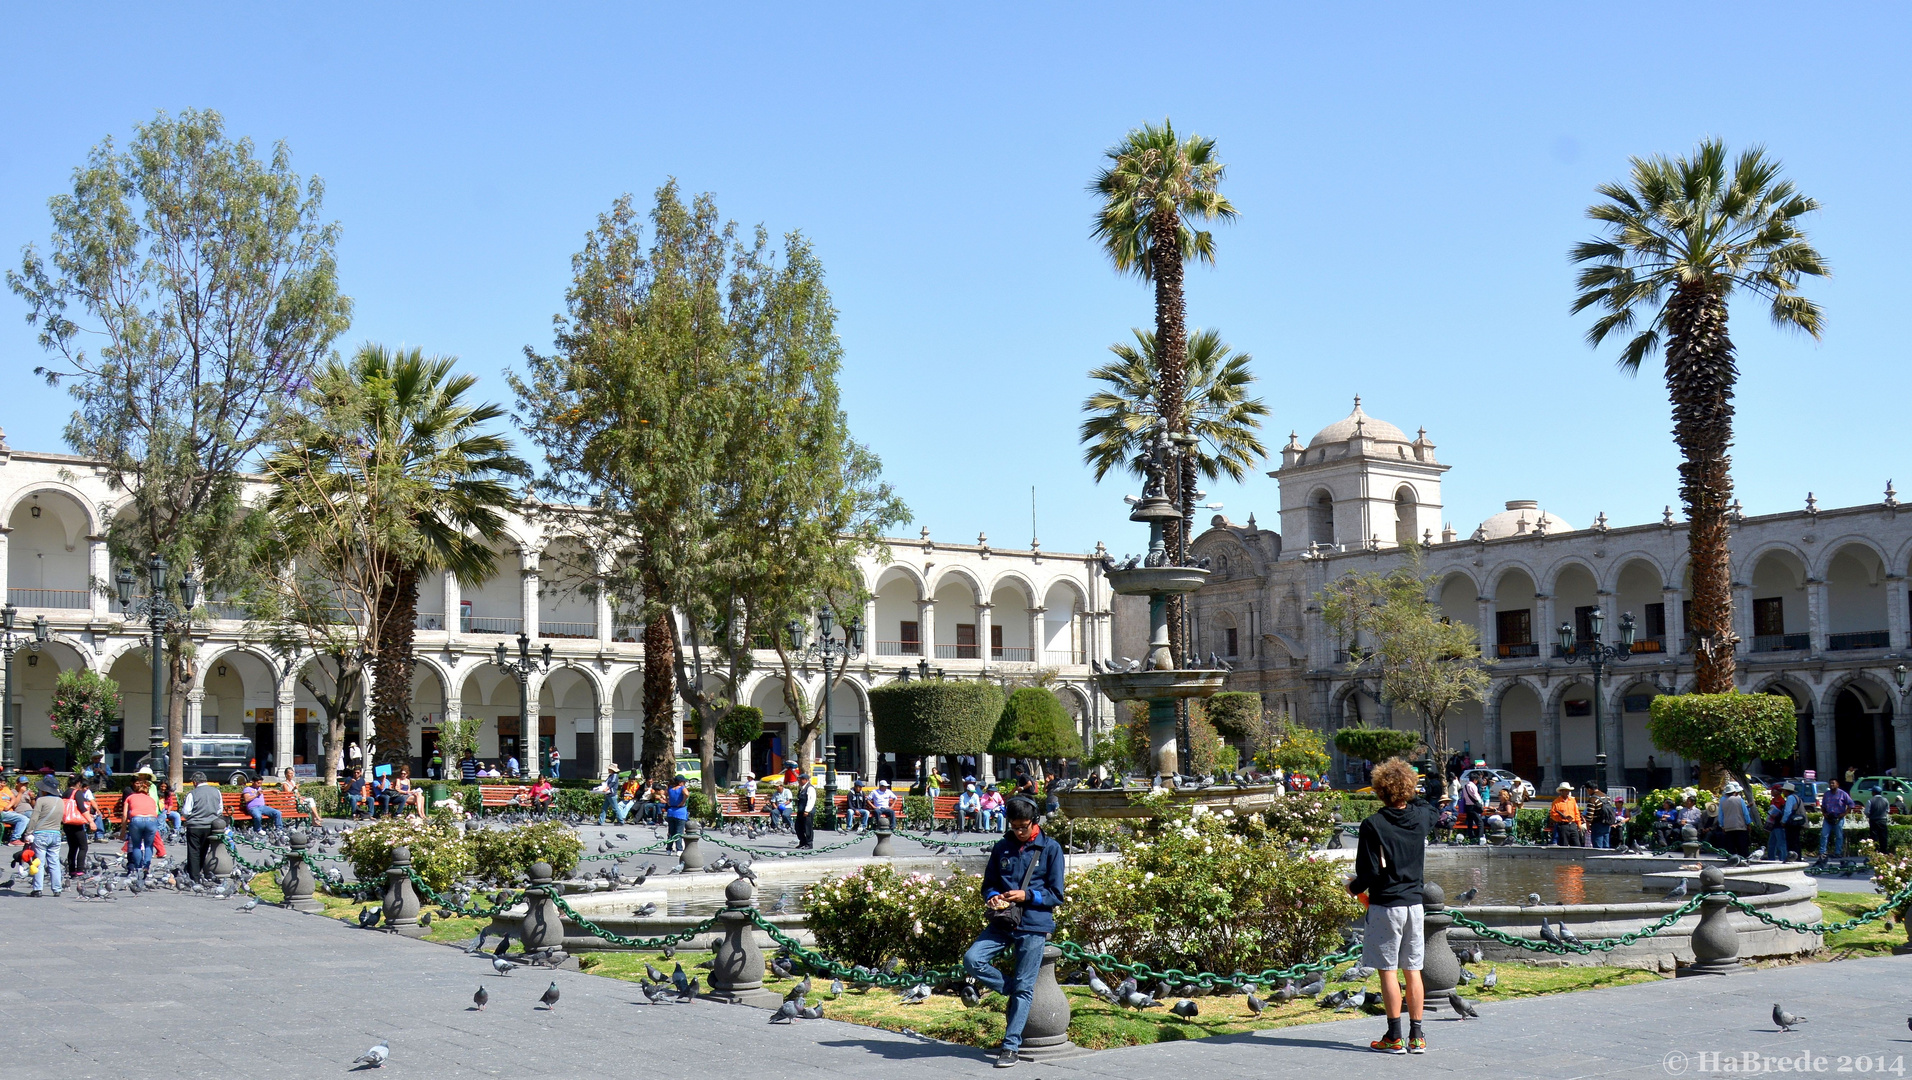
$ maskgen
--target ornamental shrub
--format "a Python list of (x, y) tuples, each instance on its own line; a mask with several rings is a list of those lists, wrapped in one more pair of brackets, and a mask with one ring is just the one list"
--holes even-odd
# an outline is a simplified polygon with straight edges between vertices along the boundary
[(557, 878), (567, 877), (578, 865), (584, 846), (573, 829), (559, 821), (543, 821), (504, 829), (476, 829), (467, 835), (477, 876), (487, 884), (497, 886), (517, 885), (529, 880), (529, 868), (538, 861), (550, 863)]
[(1025, 687), (1015, 691), (1004, 705), (989, 745), (989, 752), (995, 755), (1043, 760), (1074, 760), (1082, 757), (1082, 744), (1071, 716), (1053, 692), (1043, 687)]
[[(1183, 773), (1194, 776), (1211, 776), (1222, 770), (1225, 745), (1216, 729), (1209, 721), (1201, 702), (1191, 700), (1189, 710), (1189, 738), (1192, 762), (1184, 764)], [(1148, 713), (1145, 702), (1128, 702), (1131, 718), (1125, 726), (1128, 755), (1141, 771), (1148, 773), (1153, 768)], [(1238, 760), (1237, 756), (1225, 771), (1232, 771)]]
[(936, 679), (924, 681), (892, 682), (868, 692), (878, 752), (911, 756), (979, 754), (986, 751), (1005, 704), (999, 690), (991, 683)]
[(735, 760), (738, 750), (752, 743), (763, 734), (763, 713), (759, 707), (738, 704), (718, 722), (715, 734), (718, 744), (731, 751), (731, 757)]
[(1286, 793), (1275, 799), (1270, 807), (1260, 815), (1268, 830), (1270, 839), (1290, 849), (1306, 850), (1323, 846), (1335, 828), (1334, 813), (1342, 805), (1338, 795), (1332, 792), (1299, 791)]
[(409, 845), (413, 868), (430, 887), (441, 892), (448, 890), (455, 881), (470, 874), (473, 868), (472, 851), (462, 833), (444, 821), (422, 821), (412, 816), (382, 819), (347, 832), (340, 851), (351, 866), (358, 881), (365, 883), (381, 882), (391, 863), (391, 848)]
[(1058, 936), (1129, 961), (1142, 960), (1157, 968), (1196, 969), (1218, 973), (1249, 972), (1314, 960), (1340, 947), (1339, 931), (1360, 915), (1359, 906), (1343, 887), (1343, 864), (1292, 851), (1264, 834), (1254, 821), (1239, 822), (1227, 811), (1192, 817), (1182, 810), (1169, 810), (1156, 828), (1121, 842), (1122, 860), (1098, 864), (1070, 877), (1067, 902), (1058, 909)]
[(1393, 729), (1358, 726), (1339, 729), (1334, 734), (1334, 745), (1349, 757), (1378, 764), (1394, 757), (1406, 757), (1422, 744), (1420, 733)]
[(62, 670), (57, 677), (49, 716), (52, 736), (63, 744), (68, 751), (70, 767), (76, 772), (91, 761), (92, 755), (101, 751), (110, 727), (120, 715), (121, 698), (117, 681), (85, 668)]
[(1792, 699), (1780, 694), (1746, 694), (1745, 693), (1664, 695), (1652, 699), (1647, 731), (1658, 750), (1716, 766), (1740, 769), (1750, 759), (1775, 760), (1790, 758), (1796, 745), (1797, 725)]
[(894, 959), (910, 968), (955, 966), (985, 923), (979, 876), (960, 872), (944, 879), (920, 872), (903, 875), (886, 863), (876, 863), (840, 877), (827, 878), (810, 888), (807, 896), (808, 922), (820, 951), (833, 959), (872, 968)]
[(1224, 738), (1247, 740), (1255, 736), (1260, 726), (1262, 707), (1260, 695), (1252, 692), (1222, 692), (1205, 700), (1207, 719)]

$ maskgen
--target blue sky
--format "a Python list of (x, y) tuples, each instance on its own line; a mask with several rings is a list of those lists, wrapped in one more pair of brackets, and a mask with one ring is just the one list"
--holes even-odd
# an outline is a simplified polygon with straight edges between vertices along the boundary
[[(218, 108), (236, 134), (289, 143), (298, 169), (323, 176), (356, 318), (343, 346), (370, 339), (460, 356), (498, 399), (524, 345), (544, 347), (582, 234), (621, 191), (646, 195), (669, 176), (716, 197), (727, 217), (813, 237), (841, 313), (846, 407), (917, 517), (940, 540), (1026, 545), (1032, 485), (1045, 549), (1140, 548), (1118, 500), (1128, 482), (1091, 483), (1074, 437), (1089, 368), (1153, 315), (1147, 287), (1114, 274), (1087, 235), (1094, 202), (1083, 190), (1106, 148), (1134, 124), (1163, 117), (1217, 139), (1240, 220), (1218, 231), (1219, 264), (1189, 274), (1189, 316), (1255, 357), (1273, 447), (1346, 415), (1351, 397), (1410, 432), (1425, 424), (1447, 463), (1446, 514), (1463, 534), (1508, 498), (1537, 498), (1571, 523), (1652, 521), (1678, 496), (1665, 393), (1656, 371), (1630, 380), (1582, 342), (1565, 250), (1590, 231), (1582, 215), (1597, 184), (1624, 176), (1628, 155), (1687, 151), (1703, 135), (1766, 145), (1826, 208), (1808, 226), (1837, 276), (1809, 287), (1829, 313), (1824, 342), (1774, 333), (1751, 303), (1735, 311), (1742, 372), (1736, 476), (1749, 513), (1878, 500), (1889, 476), (1912, 493), (1902, 416), (1908, 250), (1906, 16), (1890, 5), (1645, 5), (536, 5), (38, 5), (11, 9), (0, 51), (0, 259), (47, 235), (46, 202), (95, 143), (163, 110)], [(10, 376), (0, 420), (13, 447), (56, 449), (68, 403), (29, 375), (42, 358), (17, 297), (0, 293), (0, 368)], [(1232, 518), (1275, 524), (1275, 482), (1262, 475), (1210, 492)]]

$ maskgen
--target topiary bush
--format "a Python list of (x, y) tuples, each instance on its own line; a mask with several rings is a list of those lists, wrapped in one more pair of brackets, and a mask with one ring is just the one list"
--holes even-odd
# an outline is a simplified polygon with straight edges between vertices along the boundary
[(1071, 715), (1052, 691), (1042, 687), (1025, 687), (1015, 691), (1004, 705), (989, 744), (989, 752), (994, 755), (1050, 761), (1080, 759), (1084, 751)]
[(448, 890), (454, 881), (471, 873), (473, 865), (472, 850), (461, 832), (442, 819), (422, 821), (412, 816), (382, 819), (347, 832), (340, 851), (360, 882), (382, 882), (391, 862), (392, 847), (409, 846), (413, 868), (428, 885), (440, 892)]
[(869, 699), (878, 752), (911, 756), (976, 754), (986, 751), (1004, 707), (1002, 695), (992, 683), (940, 680), (893, 682), (869, 691)]
[(956, 965), (985, 922), (978, 875), (959, 873), (943, 880), (921, 872), (903, 875), (886, 863), (876, 863), (841, 877), (827, 878), (810, 888), (807, 897), (808, 923), (820, 951), (833, 959), (872, 968), (894, 959), (909, 967)]
[(1339, 793), (1339, 803), (1343, 822), (1355, 823), (1363, 820), (1381, 808), (1381, 802), (1378, 796), (1365, 793)]
[(1421, 745), (1421, 736), (1417, 732), (1359, 726), (1336, 730), (1333, 740), (1336, 747), (1349, 757), (1379, 764), (1393, 757), (1406, 757)]
[(573, 829), (559, 821), (544, 821), (503, 829), (476, 829), (467, 835), (476, 874), (487, 884), (501, 886), (515, 885), (529, 880), (529, 868), (538, 861), (550, 863), (557, 878), (567, 877), (578, 865), (584, 846)]
[(1771, 761), (1792, 757), (1796, 742), (1797, 724), (1792, 699), (1782, 694), (1707, 694), (1665, 695), (1653, 697), (1646, 731), (1658, 749), (1690, 760), (1733, 769), (1743, 768), (1745, 762), (1756, 758)]

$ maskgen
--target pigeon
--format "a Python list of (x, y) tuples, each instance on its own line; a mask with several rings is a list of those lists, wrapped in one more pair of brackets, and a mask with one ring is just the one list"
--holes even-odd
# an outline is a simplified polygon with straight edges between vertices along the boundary
[(1364, 966), (1356, 966), (1348, 971), (1343, 977), (1343, 981), (1364, 981), (1376, 974), (1376, 968)]
[(1448, 999), (1448, 1004), (1458, 1017), (1462, 1019), (1478, 1018), (1479, 1014), (1472, 1006), (1456, 992), (1449, 992)]
[(369, 928), (376, 924), (382, 909), (375, 906), (369, 906), (360, 912), (358, 919), (358, 923), (361, 928)]
[(254, 912), (258, 907), (260, 903), (259, 898), (255, 896), (251, 896), (236, 910), (248, 913)]
[(829, 989), (832, 1000), (840, 998), (844, 992), (844, 983), (839, 979), (833, 979)]
[(389, 1046), (383, 1041), (371, 1048), (352, 1063), (356, 1065), (363, 1064), (375, 1068), (381, 1068), (390, 1055)]
[(508, 976), (513, 969), (519, 965), (515, 962), (499, 957), (494, 957), (492, 961), (492, 965), (496, 973), (501, 976)]
[(1314, 997), (1320, 994), (1325, 988), (1325, 975), (1317, 975), (1314, 980), (1300, 987), (1297, 992), (1300, 996)]
[(1344, 989), (1335, 992), (1319, 1002), (1320, 1006), (1330, 1008), (1337, 1011), (1346, 1009), (1352, 996), (1352, 991)]
[(1466, 904), (1472, 901), (1479, 893), (1479, 888), (1469, 888), (1455, 898), (1455, 904)]
[(1273, 991), (1273, 998), (1277, 1005), (1286, 1005), (1299, 995), (1300, 997), (1300, 992), (1291, 979), (1285, 981)]
[(482, 951), (488, 937), (489, 932), (489, 928), (483, 928), (474, 942), (469, 945), (465, 950), (468, 955), (472, 955)]
[(795, 985), (785, 996), (785, 1000), (795, 1000), (801, 1004), (810, 993), (812, 989), (812, 981), (807, 974), (803, 980)]
[(1570, 927), (1562, 920), (1556, 924), (1558, 934), (1564, 943), (1570, 946), (1580, 946), (1580, 941)]
[(773, 1024), (781, 1023), (786, 1024), (792, 1023), (799, 1015), (802, 1007), (796, 1000), (785, 1000), (767, 1022)]
[(1477, 965), (1485, 961), (1485, 956), (1484, 951), (1479, 944), (1475, 944), (1466, 954), (1464, 962)]
[(484, 1011), (489, 999), (489, 994), (485, 987), (480, 985), (474, 994), (472, 999), (477, 1011)]
[(1264, 1011), (1265, 1003), (1251, 989), (1246, 995), (1246, 1004), (1251, 1014), (1258, 1016)]
[(664, 983), (669, 981), (669, 977), (647, 961), (644, 966), (647, 975), (652, 982), (657, 983)]
[(425, 911), (419, 918), (419, 927), (429, 929), (433, 918), (433, 913), (429, 911)]
[(823, 1011), (820, 1003), (814, 1006), (800, 1008), (798, 1012), (799, 1018), (808, 1019), (823, 1019)]
[(681, 964), (676, 963), (671, 978), (671, 982), (680, 995), (688, 995), (690, 991), (690, 982)]
[(1464, 967), (1460, 969), (1459, 979), (1459, 983), (1463, 985), (1469, 984), (1472, 979), (1471, 973)]
[(560, 996), (558, 984), (554, 981), (549, 984), (546, 991), (541, 995), (540, 1000), (548, 1011), (553, 1010), (556, 1002)]
[(1541, 919), (1540, 937), (1546, 942), (1555, 945), (1564, 945), (1564, 941), (1560, 936), (1549, 924), (1544, 915)]
[(1176, 1002), (1170, 1009), (1171, 1014), (1185, 1018), (1191, 1018), (1199, 1015), (1199, 1007), (1194, 1000), (1185, 998)]
[(699, 980), (696, 978), (691, 978), (687, 982), (680, 994), (680, 1002), (688, 1002), (693, 1000), (699, 992)]
[(1490, 970), (1484, 978), (1482, 982), (1483, 989), (1491, 989), (1497, 986), (1498, 978), (1496, 968), (1490, 968)]
[(1772, 1019), (1782, 1032), (1791, 1032), (1795, 1026), (1806, 1022), (1806, 1017), (1793, 1015), (1784, 1011), (1778, 1003), (1773, 1004)]
[(660, 1004), (670, 990), (669, 984), (640, 983), (641, 989), (645, 997), (650, 1004)]
[(1162, 1003), (1156, 1000), (1149, 994), (1136, 991), (1132, 991), (1121, 999), (1121, 1005), (1138, 1010), (1143, 1010), (1156, 1007), (1160, 1007)]
[(901, 1004), (919, 1004), (928, 1000), (932, 993), (932, 988), (926, 983), (919, 983), (904, 992), (900, 999)]
[(1540, 896), (1537, 892), (1528, 894), (1525, 902), (1527, 906), (1539, 906), (1541, 902)]
[(1676, 886), (1665, 894), (1664, 900), (1671, 901), (1684, 897), (1688, 895), (1688, 879), (1682, 878)]
[(1092, 992), (1113, 1004), (1118, 1000), (1117, 995), (1106, 983), (1093, 968), (1087, 970), (1088, 980), (1088, 985)]

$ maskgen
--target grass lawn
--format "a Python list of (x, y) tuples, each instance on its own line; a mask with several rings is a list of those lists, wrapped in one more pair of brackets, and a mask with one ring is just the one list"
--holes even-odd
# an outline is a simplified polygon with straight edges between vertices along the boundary
[[(1827, 949), (1837, 955), (1879, 956), (1890, 955), (1893, 947), (1907, 945), (1908, 931), (1895, 917), (1889, 916), (1859, 928), (1827, 935), (1825, 941)], [(1847, 892), (1821, 892), (1815, 900), (1824, 913), (1821, 921), (1836, 922), (1852, 918), (1878, 907), (1885, 898), (1877, 893)]]
[[(433, 912), (433, 921), (424, 940), (444, 943), (467, 942), (474, 938), (482, 927), (489, 925), (490, 919), (455, 917), (443, 917), (436, 905), (426, 904), (421, 910)], [(359, 914), (365, 907), (377, 905), (379, 900), (355, 901), (335, 896), (318, 889), (314, 895), (323, 905), (323, 917), (337, 919), (356, 925)], [(283, 894), (270, 873), (254, 876), (251, 883), (253, 891), (266, 903), (283, 903)]]

